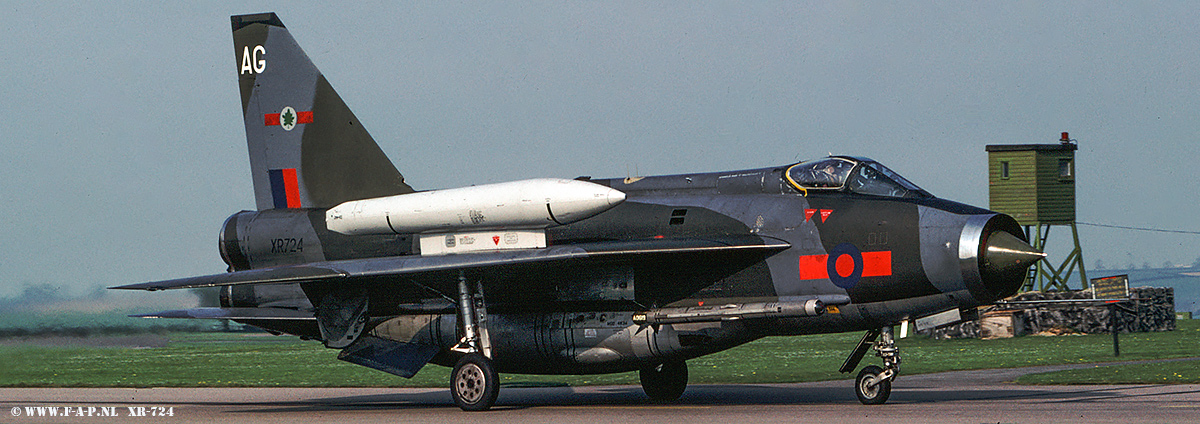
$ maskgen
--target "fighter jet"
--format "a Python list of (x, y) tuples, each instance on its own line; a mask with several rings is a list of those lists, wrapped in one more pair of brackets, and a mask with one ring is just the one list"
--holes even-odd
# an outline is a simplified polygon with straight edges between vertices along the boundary
[(499, 388), (497, 373), (546, 374), (593, 374), (638, 371), (646, 396), (665, 403), (680, 398), (688, 382), (687, 360), (770, 336), (866, 331), (863, 341), (851, 350), (841, 372), (852, 372), (871, 350), (884, 362), (860, 370), (854, 386), (862, 404), (885, 403), (901, 363), (892, 328), (903, 321), (966, 311), (1016, 293), (1030, 266), (1041, 258), (1012, 217), (936, 197), (876, 161), (864, 157), (838, 156), (748, 170), (612, 179), (546, 178), (422, 192), (412, 189), (274, 13), (232, 16), (235, 68), (239, 82), (257, 208), (228, 216), (220, 230), (219, 251), (228, 268), (226, 273), (114, 287), (147, 290), (219, 287), (222, 306), (146, 314), (141, 317), (227, 319), (316, 341), (340, 351), (339, 359), (409, 378), (428, 362), (451, 367), (451, 393), (463, 410), (486, 410), (495, 404)]

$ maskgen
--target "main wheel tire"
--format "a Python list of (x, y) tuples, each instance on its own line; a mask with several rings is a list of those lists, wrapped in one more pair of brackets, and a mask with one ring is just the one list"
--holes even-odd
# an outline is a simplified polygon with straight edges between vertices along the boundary
[(640, 370), (639, 374), (642, 387), (647, 396), (655, 403), (665, 403), (674, 401), (680, 398), (686, 388), (688, 380), (688, 371), (685, 361), (675, 361), (644, 368)]
[(491, 360), (478, 353), (471, 353), (464, 356), (456, 363), (451, 375), (451, 393), (456, 404), (464, 411), (482, 411), (487, 410), (494, 405), (498, 396), (499, 384), (499, 379)]
[(878, 366), (870, 365), (861, 370), (856, 379), (855, 384), (855, 392), (860, 402), (866, 405), (876, 405), (885, 403), (889, 398), (891, 390), (891, 381), (888, 379), (880, 380), (879, 376), (884, 370)]

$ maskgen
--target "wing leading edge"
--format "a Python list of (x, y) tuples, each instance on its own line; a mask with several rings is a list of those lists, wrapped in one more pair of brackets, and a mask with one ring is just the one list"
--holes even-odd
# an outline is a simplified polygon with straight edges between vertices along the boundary
[(115, 289), (156, 291), (160, 290), (266, 284), (346, 282), (375, 282), (388, 277), (442, 277), (462, 271), (479, 272), (501, 272), (508, 268), (521, 268), (536, 266), (580, 265), (585, 262), (635, 264), (661, 260), (665, 257), (693, 257), (700, 256), (710, 259), (738, 255), (766, 257), (787, 249), (791, 245), (778, 239), (754, 236), (734, 236), (725, 238), (682, 238), (597, 242), (552, 246), (540, 249), (527, 249), (434, 256), (403, 256), (330, 261), (226, 273), (111, 287)]

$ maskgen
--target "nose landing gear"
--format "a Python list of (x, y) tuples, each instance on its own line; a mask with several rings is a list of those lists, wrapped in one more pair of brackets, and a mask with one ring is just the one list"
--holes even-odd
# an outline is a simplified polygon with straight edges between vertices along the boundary
[[(861, 361), (868, 350), (873, 349), (876, 355), (884, 360), (884, 367), (872, 365), (863, 368), (859, 373), (855, 381), (855, 389), (856, 395), (860, 402), (867, 405), (883, 404), (889, 399), (891, 391), (891, 384), (896, 378), (901, 360), (893, 335), (893, 327), (889, 326), (878, 330), (871, 330), (866, 333), (863, 338), (841, 367), (840, 372), (845, 373), (853, 371)], [(881, 340), (875, 341), (881, 336)]]
[(883, 377), (884, 373), (890, 372), (874, 365), (870, 365), (862, 369), (855, 380), (855, 389), (856, 395), (860, 402), (867, 405), (883, 404), (889, 398), (891, 390), (891, 379)]

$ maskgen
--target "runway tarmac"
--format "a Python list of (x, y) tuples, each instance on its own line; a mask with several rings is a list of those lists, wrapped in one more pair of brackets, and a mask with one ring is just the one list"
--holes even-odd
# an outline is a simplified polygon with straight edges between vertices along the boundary
[[(1024, 386), (1010, 383), (1020, 375), (1089, 365), (1076, 365), (954, 372), (922, 375), (901, 375), (886, 406), (863, 406), (855, 399), (851, 380), (790, 384), (691, 385), (678, 403), (666, 405), (648, 404), (639, 386), (503, 388), (496, 409), (481, 413), (464, 413), (454, 406), (447, 389), (308, 388), (162, 388), (140, 389), (89, 388), (34, 388), (0, 389), (0, 422), (204, 422), (208, 423), (245, 422), (331, 423), (336, 422), (513, 422), (630, 422), (653, 423), (744, 422), (1031, 423), (1054, 422), (1123, 423), (1177, 423), (1200, 422), (1200, 385), (1044, 386)], [(49, 407), (56, 407), (59, 414), (68, 406), (71, 417), (48, 417)], [(104, 411), (105, 406), (117, 416), (100, 416)], [(130, 413), (146, 412), (146, 416), (129, 417)], [(152, 416), (169, 411), (174, 416)]]

